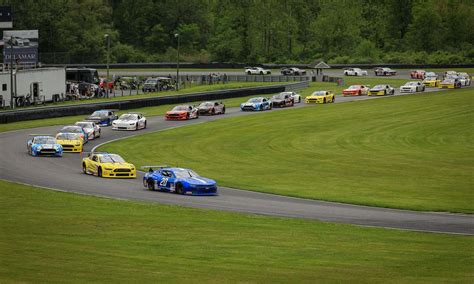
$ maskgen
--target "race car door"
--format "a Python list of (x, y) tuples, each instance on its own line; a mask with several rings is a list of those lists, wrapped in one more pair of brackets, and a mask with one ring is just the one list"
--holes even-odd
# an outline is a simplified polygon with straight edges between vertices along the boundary
[(90, 159), (88, 164), (87, 162), (87, 167), (89, 172), (92, 173), (97, 174), (98, 170), (98, 165), (99, 159), (97, 155), (92, 155), (91, 159)]
[(172, 171), (166, 170), (162, 170), (161, 173), (161, 180), (157, 181), (158, 182), (158, 186), (160, 190), (164, 190), (172, 192), (176, 191), (175, 190), (175, 180), (176, 180), (175, 176)]

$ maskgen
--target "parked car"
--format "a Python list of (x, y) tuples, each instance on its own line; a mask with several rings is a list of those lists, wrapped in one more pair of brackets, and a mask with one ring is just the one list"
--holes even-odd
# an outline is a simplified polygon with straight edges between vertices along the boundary
[(352, 85), (345, 89), (343, 90), (342, 95), (344, 96), (351, 95), (349, 96), (354, 96), (367, 95), (369, 88), (368, 86), (362, 85)]
[(269, 99), (262, 97), (256, 97), (250, 99), (246, 102), (241, 104), (240, 106), (242, 111), (257, 111), (270, 110), (272, 109), (272, 105)]
[(400, 86), (400, 93), (410, 93), (421, 92), (425, 91), (425, 86), (422, 82), (418, 81), (411, 81), (406, 83), (402, 86)]
[(223, 102), (211, 101), (201, 103), (198, 107), (199, 115), (206, 115), (225, 114), (226, 108), (224, 103)]
[(103, 109), (105, 110), (98, 110), (93, 112), (90, 116), (85, 119), (87, 121), (92, 121), (99, 125), (100, 126), (108, 126), (112, 124), (112, 121), (117, 119), (116, 110), (109, 110)]
[(374, 71), (376, 76), (392, 76), (397, 75), (397, 71), (394, 70), (390, 68), (386, 67), (378, 67), (377, 69), (376, 67)]
[(147, 120), (145, 116), (141, 113), (134, 113), (130, 112), (132, 113), (126, 113), (121, 115), (118, 119), (113, 121), (112, 124), (112, 129), (117, 130), (132, 130), (145, 129), (147, 125)]
[(172, 79), (167, 77), (158, 77), (154, 78), (149, 78), (144, 82), (142, 90), (144, 93), (147, 92), (154, 92), (173, 89), (174, 87), (172, 83)]
[(292, 96), (284, 92), (275, 95), (270, 98), (270, 100), (273, 108), (274, 107), (282, 107), (293, 106), (294, 104), (294, 100)]
[(346, 68), (348, 69), (344, 69), (344, 71), (343, 71), (345, 76), (367, 76), (368, 74), (368, 72), (359, 68)]
[(379, 96), (390, 95), (394, 95), (395, 91), (395, 90), (392, 86), (384, 84), (379, 84), (369, 89), (368, 94), (368, 96), (376, 95)]
[(199, 109), (191, 105), (179, 105), (174, 107), (171, 111), (166, 112), (165, 116), (166, 120), (182, 120), (195, 119), (199, 118)]
[(245, 67), (245, 73), (248, 75), (262, 75), (271, 74), (271, 70), (260, 68), (262, 67)]
[(281, 74), (284, 75), (298, 76), (302, 75), (306, 75), (306, 70), (297, 68), (298, 67), (285, 67), (281, 69)]
[(425, 70), (413, 70), (415, 71), (411, 71), (410, 76), (413, 79), (421, 79), (423, 80), (425, 78), (426, 72)]

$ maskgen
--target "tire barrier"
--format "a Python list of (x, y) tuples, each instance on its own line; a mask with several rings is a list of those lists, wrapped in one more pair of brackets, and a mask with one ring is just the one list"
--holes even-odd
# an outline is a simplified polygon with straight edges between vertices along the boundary
[(218, 100), (256, 95), (269, 94), (304, 88), (310, 86), (307, 80), (302, 82), (280, 85), (255, 87), (247, 88), (224, 90), (196, 93), (178, 95), (162, 96), (109, 102), (50, 107), (40, 107), (28, 109), (0, 112), (0, 124), (29, 120), (89, 114), (98, 109), (116, 109), (123, 110), (163, 105), (172, 104), (176, 104), (199, 101), (212, 100)]

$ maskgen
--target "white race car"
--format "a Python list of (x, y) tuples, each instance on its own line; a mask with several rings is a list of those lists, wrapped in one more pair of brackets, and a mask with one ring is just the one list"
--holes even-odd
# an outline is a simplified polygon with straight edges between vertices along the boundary
[(367, 76), (368, 74), (368, 72), (359, 68), (346, 68), (348, 69), (344, 69), (344, 75), (347, 76)]
[(145, 129), (147, 125), (147, 121), (143, 114), (139, 113), (126, 113), (121, 115), (118, 119), (113, 121), (112, 124), (112, 129), (117, 130), (132, 130)]
[(470, 86), (471, 84), (471, 79), (468, 73), (464, 72), (459, 72), (458, 74), (461, 84), (465, 86)]
[(79, 126), (82, 127), (87, 134), (88, 138), (88, 140), (92, 140), (100, 137), (101, 135), (101, 127), (94, 122), (90, 121), (80, 121), (75, 123), (75, 126)]
[(403, 93), (410, 93), (421, 92), (425, 91), (425, 86), (422, 82), (418, 81), (412, 81), (408, 82), (404, 85), (400, 87), (400, 92)]
[(281, 94), (289, 94), (293, 99), (295, 104), (296, 103), (300, 103), (301, 101), (301, 95), (297, 93), (290, 91), (286, 92), (282, 92)]
[(260, 75), (271, 74), (271, 71), (267, 69), (264, 69), (260, 67), (245, 67), (245, 73), (248, 75)]

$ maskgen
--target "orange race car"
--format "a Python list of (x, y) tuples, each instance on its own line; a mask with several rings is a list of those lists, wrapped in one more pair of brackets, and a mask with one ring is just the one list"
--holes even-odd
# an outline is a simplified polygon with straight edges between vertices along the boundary
[(422, 79), (422, 81), (425, 77), (426, 71), (424, 70), (415, 70), (410, 73), (410, 77), (413, 79)]
[(166, 112), (165, 116), (166, 120), (185, 120), (199, 117), (199, 109), (191, 105), (179, 105), (174, 107), (171, 111)]
[(369, 87), (368, 87), (364, 85), (351, 85), (350, 87), (344, 90), (343, 89), (342, 95), (345, 96), (354, 96), (367, 95), (368, 93)]

